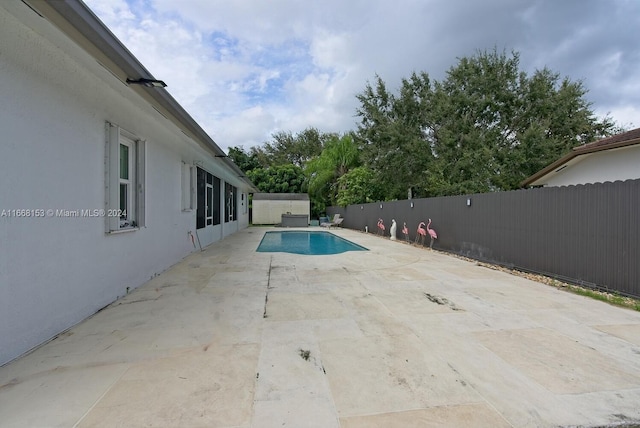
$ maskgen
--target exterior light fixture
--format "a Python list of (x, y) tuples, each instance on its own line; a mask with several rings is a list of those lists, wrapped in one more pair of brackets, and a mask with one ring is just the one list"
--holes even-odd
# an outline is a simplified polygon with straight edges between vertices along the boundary
[(167, 86), (166, 83), (161, 80), (149, 79), (145, 78), (135, 79), (131, 79), (127, 78), (126, 81), (127, 84), (136, 84), (151, 88), (163, 88)]
[(467, 198), (466, 204), (467, 206), (471, 206), (471, 198)]
[(414, 208), (414, 203), (412, 202), (414, 201), (410, 202), (410, 207), (413, 208)]
[(380, 209), (382, 209), (383, 208), (383, 204), (380, 204)]

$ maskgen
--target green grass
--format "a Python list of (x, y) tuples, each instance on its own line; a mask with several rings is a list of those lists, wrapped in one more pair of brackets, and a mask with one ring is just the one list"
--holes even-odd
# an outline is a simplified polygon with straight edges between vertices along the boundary
[[(477, 265), (503, 271), (545, 284), (576, 294), (602, 301), (613, 305), (626, 308), (640, 312), (640, 299), (631, 297), (623, 296), (615, 292), (606, 292), (560, 281), (556, 279), (537, 274), (533, 274), (520, 271), (516, 269), (510, 269), (482, 262), (476, 262)], [(465, 259), (464, 257), (459, 257)]]
[(589, 289), (573, 285), (564, 285), (563, 288), (573, 293), (609, 303), (618, 306), (640, 311), (640, 300), (616, 294), (608, 293)]

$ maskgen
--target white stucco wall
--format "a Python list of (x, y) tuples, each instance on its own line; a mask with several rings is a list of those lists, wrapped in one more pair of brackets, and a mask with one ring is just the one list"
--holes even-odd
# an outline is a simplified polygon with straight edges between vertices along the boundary
[(277, 224), (281, 222), (281, 215), (286, 213), (295, 214), (303, 214), (310, 215), (310, 201), (306, 200), (302, 201), (296, 200), (254, 200), (252, 204), (253, 213), (252, 222), (257, 225), (268, 224)]
[[(0, 366), (70, 327), (126, 293), (127, 288), (136, 288), (194, 251), (188, 232), (196, 230), (196, 211), (182, 211), (181, 164), (197, 162), (203, 167), (246, 193), (248, 189), (229, 171), (222, 169), (218, 160), (155, 111), (90, 57), (20, 2), (8, 2), (0, 5), (0, 126), (2, 133), (0, 148), (0, 212), (6, 211), (0, 219)], [(146, 227), (133, 232), (106, 236), (104, 218), (14, 217), (11, 210), (68, 210), (104, 208), (105, 188), (105, 121), (110, 121), (146, 140)], [(238, 204), (238, 221), (222, 224), (202, 245), (218, 240), (248, 225), (248, 215)]]
[(621, 180), (621, 181), (640, 178), (640, 145), (636, 145), (617, 149), (597, 152), (586, 155), (579, 156), (576, 163), (570, 165), (556, 173), (549, 175), (546, 179), (546, 186), (564, 186), (591, 183), (611, 182)]

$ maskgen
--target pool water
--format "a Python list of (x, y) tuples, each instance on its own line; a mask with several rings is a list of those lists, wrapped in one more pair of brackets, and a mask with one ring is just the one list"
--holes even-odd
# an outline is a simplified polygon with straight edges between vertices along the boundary
[(368, 251), (366, 248), (328, 232), (318, 231), (274, 231), (270, 232), (266, 232), (256, 252), (283, 252), (307, 255), (324, 255), (337, 254), (349, 251)]

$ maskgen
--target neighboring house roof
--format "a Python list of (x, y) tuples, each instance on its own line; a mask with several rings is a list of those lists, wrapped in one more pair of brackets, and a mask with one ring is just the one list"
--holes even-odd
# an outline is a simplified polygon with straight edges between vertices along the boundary
[(551, 164), (528, 178), (521, 183), (521, 187), (543, 184), (546, 177), (552, 174), (568, 167), (576, 163), (580, 160), (580, 156), (603, 151), (622, 148), (640, 144), (640, 128), (632, 130), (573, 148), (571, 152)]
[[(144, 79), (156, 80), (150, 73), (83, 2), (79, 0), (51, 1), (47, 0), (21, 0), (37, 13), (50, 22), (91, 55), (125, 85), (127, 85), (127, 79), (135, 80)], [(138, 94), (161, 114), (177, 126), (188, 136), (206, 147), (241, 179), (250, 186), (251, 192), (259, 191), (239, 168), (200, 126), (164, 88), (139, 85), (131, 85), (130, 88)]]
[(305, 193), (253, 193), (253, 201), (260, 200), (270, 200), (307, 201), (309, 200), (309, 195)]

